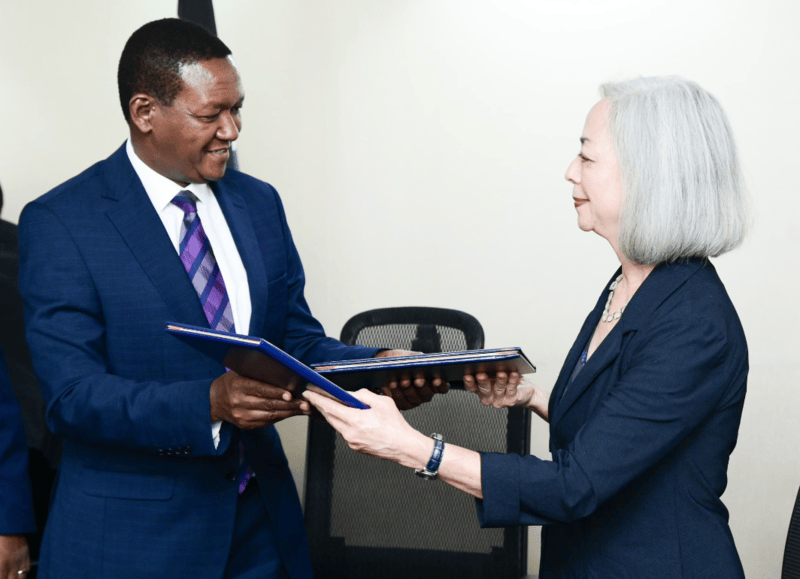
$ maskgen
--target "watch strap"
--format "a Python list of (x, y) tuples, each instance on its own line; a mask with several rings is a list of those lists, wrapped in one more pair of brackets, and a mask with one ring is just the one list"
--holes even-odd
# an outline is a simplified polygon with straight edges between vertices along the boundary
[(422, 469), (416, 469), (414, 473), (425, 479), (432, 480), (437, 477), (443, 454), (444, 448), (444, 437), (440, 434), (434, 433), (430, 435), (434, 440), (434, 447), (428, 464)]

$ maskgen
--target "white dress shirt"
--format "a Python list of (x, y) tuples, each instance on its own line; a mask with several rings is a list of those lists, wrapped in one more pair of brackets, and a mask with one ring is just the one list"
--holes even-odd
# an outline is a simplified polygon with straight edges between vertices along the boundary
[[(126, 143), (126, 151), (133, 167), (162, 222), (176, 252), (179, 252), (182, 222), (185, 214), (180, 208), (172, 204), (171, 200), (181, 191), (186, 190), (191, 191), (197, 198), (197, 212), (213, 251), (224, 280), (233, 315), (236, 332), (242, 334), (248, 334), (251, 314), (251, 306), (247, 274), (227, 223), (215, 196), (207, 184), (193, 184), (183, 187), (153, 170), (137, 156), (129, 139)], [(212, 423), (212, 431), (215, 447), (219, 444), (220, 421)]]

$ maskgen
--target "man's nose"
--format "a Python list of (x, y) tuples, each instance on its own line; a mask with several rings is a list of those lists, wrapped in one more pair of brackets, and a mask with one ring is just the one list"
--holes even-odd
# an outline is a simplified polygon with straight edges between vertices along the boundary
[(238, 137), (241, 127), (241, 126), (237, 121), (231, 111), (225, 111), (220, 116), (220, 125), (217, 132), (217, 137), (222, 140), (229, 141), (235, 141)]

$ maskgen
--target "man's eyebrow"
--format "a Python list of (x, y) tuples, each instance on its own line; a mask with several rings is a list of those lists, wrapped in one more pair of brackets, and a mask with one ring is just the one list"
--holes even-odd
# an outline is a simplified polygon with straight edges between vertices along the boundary
[(586, 142), (591, 140), (585, 137), (581, 137), (580, 140), (581, 145), (582, 145)]

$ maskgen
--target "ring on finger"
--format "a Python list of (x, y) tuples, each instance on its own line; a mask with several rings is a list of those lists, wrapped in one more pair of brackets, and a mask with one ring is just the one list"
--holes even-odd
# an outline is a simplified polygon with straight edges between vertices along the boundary
[(483, 393), (489, 393), (491, 390), (491, 388), (487, 387), (486, 388), (482, 387), (479, 387), (479, 391)]

